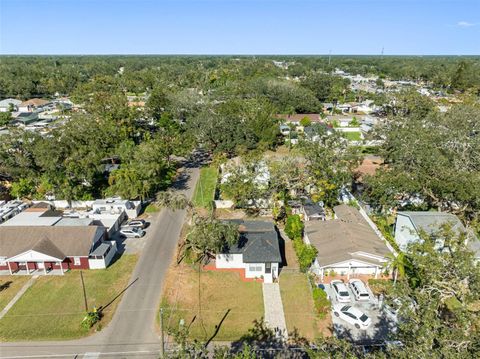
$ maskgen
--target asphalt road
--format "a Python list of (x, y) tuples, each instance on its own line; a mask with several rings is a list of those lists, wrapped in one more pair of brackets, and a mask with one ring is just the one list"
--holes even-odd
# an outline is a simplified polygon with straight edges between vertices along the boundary
[[(141, 357), (146, 358), (157, 358), (160, 350), (160, 339), (155, 326), (164, 278), (173, 257), (185, 216), (185, 211), (173, 211), (165, 209), (153, 216), (148, 232), (149, 237), (135, 268), (131, 278), (132, 284), (125, 292), (110, 324), (100, 332), (86, 338), (70, 341), (26, 342), (4, 343), (0, 344), (0, 358), (87, 358), (91, 359), (108, 357), (123, 358)], [(198, 168), (192, 166), (186, 169), (175, 186), (191, 198), (199, 173)], [(45, 325), (49, 325), (47, 319)]]

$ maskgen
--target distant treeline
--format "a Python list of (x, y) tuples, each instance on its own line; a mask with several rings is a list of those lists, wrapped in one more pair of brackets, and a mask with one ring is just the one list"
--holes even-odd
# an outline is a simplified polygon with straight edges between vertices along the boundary
[[(352, 74), (372, 75), (399, 80), (420, 80), (428, 82), (434, 87), (450, 92), (458, 91), (462, 92), (471, 91), (478, 94), (480, 87), (480, 56), (428, 56), (424, 57), (408, 56), (175, 56), (131, 56), (0, 56), (0, 98), (13, 97), (23, 99), (31, 97), (47, 97), (56, 94), (70, 94), (80, 85), (100, 76), (116, 77), (125, 92), (141, 93), (150, 90), (160, 83), (170, 87), (185, 88), (194, 88), (207, 91), (235, 83), (249, 82), (256, 79), (267, 78), (276, 79), (308, 76), (313, 72), (324, 72), (331, 73), (336, 67)], [(282, 61), (288, 63), (288, 67), (283, 68), (275, 65), (272, 61)]]

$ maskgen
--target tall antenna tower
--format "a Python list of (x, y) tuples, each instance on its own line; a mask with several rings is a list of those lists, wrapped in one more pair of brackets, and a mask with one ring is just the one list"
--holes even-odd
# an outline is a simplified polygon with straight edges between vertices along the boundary
[(381, 59), (383, 59), (384, 51), (384, 46), (382, 46), (381, 55)]
[(329, 51), (328, 65), (332, 64), (331, 63), (331, 50), (329, 50)]

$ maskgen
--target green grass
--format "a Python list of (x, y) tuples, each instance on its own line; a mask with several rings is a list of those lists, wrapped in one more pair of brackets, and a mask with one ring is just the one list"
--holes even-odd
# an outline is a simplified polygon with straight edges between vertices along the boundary
[(211, 208), (214, 198), (217, 181), (218, 171), (216, 167), (211, 166), (209, 167), (205, 167), (200, 169), (200, 177), (195, 188), (193, 198), (193, 202), (196, 207)]
[(152, 203), (150, 204), (145, 208), (144, 213), (150, 214), (153, 213), (158, 212), (160, 209), (154, 204)]
[(346, 138), (350, 141), (360, 141), (362, 140), (360, 132), (345, 132), (344, 134)]
[[(64, 276), (41, 276), (36, 281), (0, 321), (0, 341), (37, 340), (71, 339), (82, 337), (92, 332), (81, 327), (82, 320), (85, 315), (80, 273), (76, 270), (67, 272)], [(108, 303), (127, 286), (132, 271), (136, 263), (137, 257), (132, 255), (123, 255), (120, 259), (104, 270), (89, 270), (83, 271), (88, 303), (90, 310), (94, 306), (99, 307)], [(104, 316), (99, 324), (104, 326), (109, 322), (121, 298), (117, 298), (104, 312)]]
[(4, 308), (16, 294), (31, 277), (29, 276), (21, 276), (17, 275), (15, 276), (0, 276), (0, 311), (4, 309)]
[(279, 282), (282, 300), (288, 332), (290, 333), (296, 329), (301, 336), (311, 340), (313, 340), (319, 336), (321, 332), (328, 336), (329, 315), (324, 320), (320, 320), (316, 312), (314, 301), (309, 286), (308, 280), (306, 274), (300, 273), (289, 273), (285, 272), (281, 273)]
[(186, 264), (176, 267), (172, 267), (169, 273), (162, 301), (162, 308), (164, 308), (164, 325), (170, 333), (175, 332), (179, 327), (180, 320), (184, 320), (185, 325), (189, 327), (189, 334), (190, 338), (204, 341), (210, 338), (215, 332), (215, 326), (221, 322), (222, 318), (226, 315), (214, 340), (219, 341), (232, 341), (237, 340), (247, 332), (253, 325), (253, 320), (259, 320), (264, 316), (262, 284), (255, 282), (243, 282), (237, 273), (229, 272), (202, 271), (200, 279), (200, 301), (199, 297), (199, 273)]

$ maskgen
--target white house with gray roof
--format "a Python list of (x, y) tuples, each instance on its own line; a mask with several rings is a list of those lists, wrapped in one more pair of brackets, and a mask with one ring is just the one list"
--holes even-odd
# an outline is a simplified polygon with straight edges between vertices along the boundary
[(423, 232), (428, 235), (434, 235), (441, 230), (443, 226), (450, 226), (451, 230), (457, 233), (467, 233), (468, 247), (474, 252), (476, 257), (480, 259), (480, 241), (476, 238), (474, 234), (468, 231), (457, 216), (453, 214), (444, 212), (420, 211), (405, 211), (403, 212), (398, 212), (395, 225), (395, 240), (401, 250), (405, 250), (409, 244), (420, 241), (420, 233)]
[(273, 223), (265, 221), (255, 221), (233, 220), (229, 221), (239, 225), (239, 230), (240, 234), (238, 243), (230, 247), (227, 253), (217, 254), (215, 260), (215, 265), (217, 269), (243, 269), (245, 272), (245, 278), (263, 278), (265, 283), (271, 283), (278, 277), (279, 269), (282, 259), (278, 236)]

